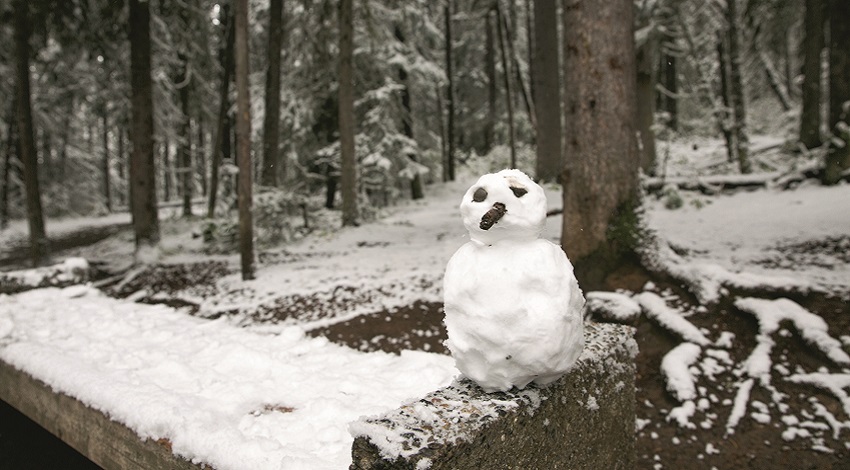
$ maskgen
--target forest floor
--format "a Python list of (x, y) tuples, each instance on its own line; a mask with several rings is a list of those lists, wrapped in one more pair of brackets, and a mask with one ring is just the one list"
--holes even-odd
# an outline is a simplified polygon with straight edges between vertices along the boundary
[[(773, 187), (713, 194), (668, 190), (661, 196), (647, 196), (645, 219), (650, 230), (673, 249), (673, 261), (658, 252), (666, 271), (627, 265), (608, 278), (606, 287), (628, 299), (661, 298), (665, 308), (694, 327), (705, 339), (694, 358), (679, 360), (690, 379), (691, 398), (671, 383), (669, 364), (677, 362), (677, 351), (693, 337), (663, 321), (642, 303), (644, 314), (619, 319), (634, 326), (639, 347), (636, 383), (637, 469), (696, 468), (850, 469), (850, 364), (843, 361), (850, 348), (850, 185), (826, 189), (805, 181), (789, 191)], [(185, 222), (167, 223), (166, 262), (148, 267), (104, 289), (112, 296), (130, 301), (168, 305), (197, 317), (218, 320), (264, 334), (275, 334), (295, 325), (311, 337), (325, 337), (335, 343), (363, 352), (416, 350), (444, 354), (440, 275), (450, 255), (466, 240), (456, 209), (459, 198), (469, 181), (434, 187), (426, 201), (403, 204), (376, 222), (353, 229), (318, 234), (290, 247), (261, 251), (258, 282), (239, 281), (234, 257), (203, 257)], [(668, 175), (692, 177), (732, 173), (716, 141), (669, 143)], [(130, 233), (125, 230), (93, 245), (58, 252), (117, 265), (130, 251)], [(793, 171), (797, 165), (769, 139), (755, 141), (769, 151), (757, 152), (757, 166), (769, 179)], [(771, 301), (789, 299), (767, 305), (770, 315), (747, 310), (745, 299)], [(561, 217), (551, 218), (544, 236), (556, 241)], [(779, 316), (791, 302), (812, 317)], [(820, 336), (812, 337), (813, 316), (824, 321)], [(559, 207), (557, 188), (549, 188), (551, 207)], [(0, 426), (0, 453), (10, 431)], [(769, 315), (776, 319), (776, 328), (765, 327)]]

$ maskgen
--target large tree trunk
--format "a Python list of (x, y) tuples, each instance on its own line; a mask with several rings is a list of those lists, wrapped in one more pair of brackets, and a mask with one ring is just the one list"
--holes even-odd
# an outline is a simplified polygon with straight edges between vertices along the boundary
[(564, 100), (566, 142), (562, 178), (564, 211), (561, 244), (573, 261), (578, 279), (585, 290), (599, 288), (608, 274), (623, 262), (633, 258), (636, 239), (639, 155), (636, 138), (636, 73), (633, 25), (633, 5), (631, 0), (615, 0), (604, 2), (585, 0), (564, 0), (564, 80), (570, 85), (565, 87)]
[(249, 79), (249, 46), (248, 15), (249, 5), (248, 0), (236, 0), (235, 9), (235, 78), (237, 94), (237, 115), (236, 119), (237, 153), (237, 161), (239, 169), (238, 185), (239, 232), (242, 280), (248, 280), (255, 279), (253, 241), (252, 200), (251, 128), (250, 98)]
[(510, 66), (508, 61), (505, 42), (507, 41), (505, 28), (504, 27), (505, 23), (501, 9), (497, 6), (496, 12), (497, 14), (497, 31), (503, 72), (508, 120), (510, 159), (510, 168), (517, 168), (515, 136), (513, 109), (510, 75)]
[(208, 218), (214, 218), (219, 182), (219, 172), (223, 159), (230, 156), (230, 126), (228, 117), (229, 103), (229, 89), (233, 65), (234, 31), (235, 27), (233, 19), (230, 13), (230, 2), (223, 2), (221, 8), (221, 15), (224, 35), (222, 41), (223, 45), (219, 52), (219, 58), (222, 69), (222, 76), (219, 95), (219, 110), (213, 143), (211, 150), (210, 183), (207, 213)]
[(338, 71), (339, 89), (338, 108), (341, 163), (340, 176), (342, 203), (342, 226), (355, 226), (359, 224), (359, 217), (357, 201), (357, 173), (355, 147), (355, 127), (353, 77), (353, 0), (341, 0), (338, 13), (339, 29), (339, 56)]
[(148, 1), (129, 0), (129, 27), (131, 74), (132, 140), (132, 148), (130, 170), (130, 197), (137, 255), (141, 249), (157, 246), (160, 237), (155, 179), (153, 100), (152, 95), (150, 22), (150, 6)]
[(843, 0), (832, 0), (829, 4), (830, 11), (828, 15), (830, 36), (829, 71), (829, 118), (828, 122), (833, 135), (826, 157), (826, 163), (823, 180), (824, 184), (834, 184), (841, 180), (843, 174), (850, 166), (850, 53), (847, 48), (850, 43), (850, 2)]
[(824, 35), (823, 5), (822, 0), (805, 0), (805, 34), (802, 47), (804, 54), (802, 93), (802, 103), (800, 137), (800, 142), (808, 149), (819, 147), (822, 143), (820, 132), (821, 124), (821, 90), (822, 52), (825, 44)]
[(264, 149), (262, 180), (265, 186), (278, 186), (278, 174), (283, 175), (285, 170), (282, 166), (279, 156), (279, 135), (280, 103), (281, 41), (283, 0), (270, 0), (269, 17), (268, 64), (266, 80), (265, 113), (263, 127), (263, 151)]
[(485, 70), (488, 82), (488, 112), (485, 119), (484, 138), (484, 154), (490, 151), (494, 143), (497, 112), (497, 106), (498, 90), (497, 83), (494, 32), (491, 18), (493, 13), (489, 12), (484, 16), (485, 24)]
[(536, 180), (546, 182), (557, 182), (562, 170), (561, 117), (560, 74), (558, 56), (557, 6), (555, 0), (534, 0), (534, 34), (532, 62), (534, 73), (532, 79), (537, 127), (537, 145)]
[(38, 177), (38, 162), (35, 145), (30, 90), (29, 47), (30, 29), (28, 6), (27, 0), (15, 0), (14, 6), (15, 24), (16, 71), (17, 109), (18, 154), (23, 166), (26, 200), (27, 216), (29, 231), (30, 253), (33, 266), (39, 265), (45, 261), (48, 255), (48, 240), (46, 235)]
[(752, 169), (749, 157), (749, 140), (746, 127), (746, 113), (742, 74), (742, 63), (739, 48), (739, 42), (737, 6), (737, 0), (727, 0), (727, 6), (726, 13), (729, 54), (730, 101), (732, 105), (733, 125), (733, 131), (736, 143), (736, 154), (740, 172), (744, 174), (752, 173)]

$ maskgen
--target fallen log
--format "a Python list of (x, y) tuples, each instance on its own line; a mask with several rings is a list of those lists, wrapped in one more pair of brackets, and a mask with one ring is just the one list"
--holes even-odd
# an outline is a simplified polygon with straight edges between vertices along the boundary
[(0, 273), (0, 294), (13, 294), (42, 287), (62, 287), (87, 282), (92, 276), (92, 268), (86, 260), (81, 258), (68, 258), (64, 262), (54, 265), (45, 267)]

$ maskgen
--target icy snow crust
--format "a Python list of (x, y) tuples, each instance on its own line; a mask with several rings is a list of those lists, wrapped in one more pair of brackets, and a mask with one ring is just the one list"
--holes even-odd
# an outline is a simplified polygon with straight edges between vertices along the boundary
[(13, 296), (0, 296), (0, 359), (127, 425), (145, 439), (169, 439), (177, 455), (221, 469), (337, 469), (349, 466), (351, 441), (346, 424), (364, 414), (375, 414), (449, 383), (457, 373), (449, 357), (407, 350), (399, 356), (382, 353), (361, 353), (317, 339), (306, 339), (301, 328), (289, 328), (276, 335), (263, 335), (216, 321), (199, 320), (167, 307), (130, 303), (109, 298), (92, 288), (77, 286), (63, 289), (41, 289)]

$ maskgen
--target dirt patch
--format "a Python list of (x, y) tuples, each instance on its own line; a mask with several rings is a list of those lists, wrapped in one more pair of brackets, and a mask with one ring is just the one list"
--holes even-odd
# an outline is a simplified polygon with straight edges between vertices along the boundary
[(800, 266), (814, 266), (828, 269), (836, 266), (850, 264), (850, 236), (840, 236), (800, 242), (780, 244), (772, 249), (775, 253), (754, 261), (758, 264), (768, 268), (779, 269), (793, 269)]
[(418, 350), (445, 354), (449, 354), (443, 343), (447, 336), (443, 320), (442, 303), (422, 301), (416, 301), (411, 305), (387, 311), (363, 315), (351, 320), (310, 331), (308, 334), (313, 337), (324, 336), (332, 341), (364, 352), (379, 351), (398, 353), (403, 350)]

